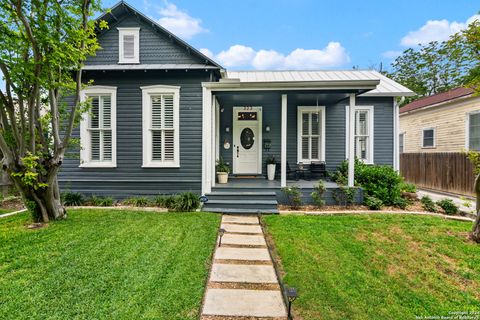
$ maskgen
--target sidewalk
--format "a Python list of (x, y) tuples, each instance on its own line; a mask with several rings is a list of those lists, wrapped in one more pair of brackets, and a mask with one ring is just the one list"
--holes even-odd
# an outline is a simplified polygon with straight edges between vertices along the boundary
[(242, 319), (246, 317), (251, 318), (286, 319), (287, 315), (280, 288), (270, 255), (268, 251), (262, 229), (256, 216), (243, 216), (223, 215), (221, 228), (226, 230), (221, 240), (221, 246), (217, 247), (215, 252), (210, 276), (205, 295), (201, 319), (229, 319), (238, 317)]
[(463, 199), (459, 196), (448, 195), (428, 190), (424, 190), (418, 189), (417, 194), (420, 200), (424, 195), (429, 196), (432, 200), (437, 201), (443, 199), (450, 199), (457, 205), (458, 205), (460, 210), (474, 215), (476, 214), (476, 205), (475, 200), (470, 199), (465, 197)]

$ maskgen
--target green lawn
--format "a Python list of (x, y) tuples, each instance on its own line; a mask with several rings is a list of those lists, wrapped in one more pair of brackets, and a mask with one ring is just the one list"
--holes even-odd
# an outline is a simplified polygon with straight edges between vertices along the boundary
[(480, 311), (480, 245), (470, 242), (466, 236), (471, 227), (471, 223), (440, 219), (436, 217), (376, 214), (372, 215), (310, 216), (268, 216), (264, 218), (268, 231), (272, 236), (283, 266), (285, 283), (298, 289), (300, 298), (293, 304), (296, 313), (305, 319), (413, 319), (417, 316), (445, 316), (454, 311), (473, 311), (478, 318)]
[(26, 214), (0, 219), (0, 319), (198, 319), (202, 298), (220, 219), (219, 215), (203, 213), (163, 213), (111, 210), (93, 210), (69, 210), (68, 220), (52, 223), (42, 229), (30, 230), (24, 226), (30, 222)]

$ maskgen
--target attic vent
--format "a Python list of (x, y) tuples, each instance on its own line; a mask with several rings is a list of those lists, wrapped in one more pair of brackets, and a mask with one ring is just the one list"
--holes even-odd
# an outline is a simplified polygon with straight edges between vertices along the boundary
[(118, 28), (119, 32), (119, 63), (139, 63), (139, 28)]

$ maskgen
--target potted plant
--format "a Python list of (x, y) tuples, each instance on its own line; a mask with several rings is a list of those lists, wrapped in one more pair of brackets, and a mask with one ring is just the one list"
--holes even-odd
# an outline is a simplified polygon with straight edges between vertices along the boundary
[(267, 168), (267, 176), (268, 180), (272, 181), (275, 177), (276, 165), (276, 161), (274, 156), (273, 155), (269, 155), (266, 160)]
[(216, 167), (216, 168), (218, 183), (222, 184), (226, 184), (228, 181), (228, 175), (230, 171), (230, 167), (228, 165), (223, 159), (221, 156), (217, 162)]

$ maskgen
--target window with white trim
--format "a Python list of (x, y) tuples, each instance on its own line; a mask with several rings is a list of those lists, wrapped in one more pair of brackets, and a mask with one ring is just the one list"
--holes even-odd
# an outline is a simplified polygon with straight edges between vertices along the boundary
[(433, 128), (426, 128), (422, 130), (422, 147), (425, 148), (434, 148), (435, 146), (435, 129)]
[(90, 110), (83, 115), (80, 126), (81, 146), (81, 167), (116, 167), (116, 87), (93, 86), (83, 90), (81, 95), (82, 101), (90, 101)]
[(307, 107), (299, 106), (297, 115), (298, 119), (297, 127), (298, 137), (298, 148), (297, 153), (298, 162), (309, 163), (312, 161), (325, 160), (324, 147), (325, 149), (325, 107)]
[(400, 133), (399, 136), (399, 153), (404, 153), (405, 136), (405, 133)]
[(117, 28), (119, 32), (119, 63), (139, 63), (139, 32), (140, 28)]
[[(353, 126), (354, 156), (365, 163), (373, 163), (374, 153), (374, 106), (353, 106), (354, 116), (354, 122)], [(347, 129), (346, 131), (347, 135), (346, 140), (348, 146), (348, 142), (350, 129), (349, 106), (346, 110), (346, 125)], [(348, 159), (349, 150), (347, 148), (346, 153)]]
[(471, 150), (480, 151), (480, 112), (476, 111), (478, 112), (473, 112), (469, 114), (468, 115), (468, 149)]
[(142, 87), (143, 123), (143, 167), (180, 167), (179, 150), (179, 93), (180, 87), (158, 85), (156, 86)]

